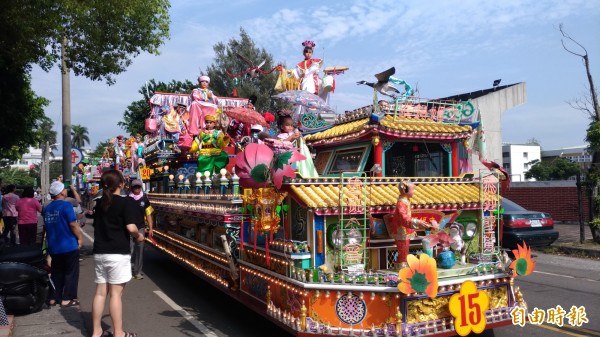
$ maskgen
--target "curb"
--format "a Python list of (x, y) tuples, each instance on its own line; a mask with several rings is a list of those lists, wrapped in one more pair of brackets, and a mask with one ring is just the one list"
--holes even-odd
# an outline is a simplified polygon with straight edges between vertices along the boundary
[(556, 244), (558, 245), (553, 245), (553, 247), (557, 248), (562, 252), (566, 254), (579, 254), (595, 258), (600, 258), (600, 249), (591, 249), (576, 247), (570, 245), (564, 244)]

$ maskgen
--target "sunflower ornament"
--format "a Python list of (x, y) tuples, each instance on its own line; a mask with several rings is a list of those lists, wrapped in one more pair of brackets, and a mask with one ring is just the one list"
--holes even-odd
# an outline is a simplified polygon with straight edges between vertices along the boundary
[(517, 248), (512, 251), (515, 257), (514, 261), (508, 267), (514, 271), (512, 277), (515, 277), (516, 275), (525, 276), (529, 275), (534, 271), (536, 262), (531, 258), (531, 251), (530, 247), (527, 247), (526, 243), (523, 243), (523, 246), (517, 244)]
[(436, 260), (426, 254), (420, 254), (418, 257), (414, 255), (410, 254), (407, 257), (408, 267), (402, 268), (399, 272), (398, 290), (404, 294), (419, 293), (425, 293), (428, 297), (433, 298), (437, 297), (438, 287), (438, 278)]

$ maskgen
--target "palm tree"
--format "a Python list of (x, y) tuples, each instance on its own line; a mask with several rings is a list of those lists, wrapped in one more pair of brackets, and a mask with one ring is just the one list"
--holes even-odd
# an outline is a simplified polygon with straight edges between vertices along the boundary
[(47, 141), (50, 146), (50, 156), (54, 157), (53, 151), (57, 150), (57, 132), (53, 130), (54, 124), (52, 120), (45, 115), (39, 122), (37, 127), (37, 131), (38, 147), (43, 149)]
[(88, 128), (80, 125), (75, 124), (71, 126), (72, 144), (74, 147), (83, 148), (87, 142), (88, 145), (90, 142), (88, 135)]

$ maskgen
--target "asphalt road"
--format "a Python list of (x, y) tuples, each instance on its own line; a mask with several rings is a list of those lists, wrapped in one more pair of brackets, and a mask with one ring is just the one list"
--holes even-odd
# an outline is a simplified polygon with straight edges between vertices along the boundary
[[(148, 245), (145, 250), (144, 279), (131, 281), (126, 287), (124, 295), (124, 326), (126, 331), (132, 331), (141, 336), (249, 336), (288, 336), (283, 330), (208, 284)], [(583, 306), (589, 322), (579, 327), (572, 327), (565, 318), (563, 328), (553, 324), (532, 325), (503, 327), (483, 335), (499, 337), (528, 336), (535, 337), (600, 336), (600, 261), (536, 253), (537, 268), (533, 274), (525, 277), (517, 277), (516, 284), (521, 287), (530, 311), (536, 308), (544, 311), (555, 309), (559, 304), (567, 313), (572, 306)], [(92, 227), (85, 226), (86, 238), (82, 255), (81, 272), (79, 288), (82, 314), (87, 328), (91, 332), (91, 301), (94, 289), (91, 251)], [(111, 329), (111, 322), (106, 308), (104, 318), (105, 328)]]
[[(143, 271), (144, 280), (131, 280), (127, 285), (123, 296), (124, 314), (124, 330), (136, 333), (140, 336), (206, 336), (210, 337), (233, 336), (261, 337), (266, 336), (288, 336), (285, 332), (267, 320), (218, 290), (176, 263), (168, 259), (166, 255), (147, 245), (145, 250)], [(79, 297), (81, 301), (81, 310), (87, 330), (91, 332), (91, 303), (94, 291), (93, 274), (93, 261), (90, 240), (93, 228), (87, 225), (83, 230), (87, 233), (82, 254), (81, 270), (79, 288)], [(108, 302), (103, 319), (104, 328), (112, 331), (112, 323), (108, 315)]]
[(581, 336), (600, 336), (600, 261), (562, 256), (535, 253), (536, 268), (533, 274), (523, 277), (517, 277), (515, 284), (520, 287), (524, 295), (530, 313), (536, 308), (545, 311), (547, 317), (549, 309), (557, 309), (558, 304), (568, 313), (572, 306), (579, 307), (583, 306), (589, 322), (578, 327), (570, 325), (565, 317), (562, 328), (555, 324), (545, 323), (539, 325), (527, 324), (523, 327), (519, 326), (513, 326), (496, 329), (494, 333), (495, 337), (508, 337), (519, 336), (542, 337)]

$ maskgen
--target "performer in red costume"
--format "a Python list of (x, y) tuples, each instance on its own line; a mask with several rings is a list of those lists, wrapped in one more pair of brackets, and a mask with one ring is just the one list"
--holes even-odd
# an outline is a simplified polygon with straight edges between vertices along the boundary
[(401, 182), (398, 187), (400, 192), (398, 200), (392, 218), (386, 221), (390, 234), (395, 240), (398, 251), (397, 263), (399, 264), (406, 263), (409, 250), (410, 240), (416, 238), (416, 229), (438, 228), (438, 224), (434, 221), (430, 223), (412, 217), (410, 198), (413, 197), (415, 185), (411, 183)]

